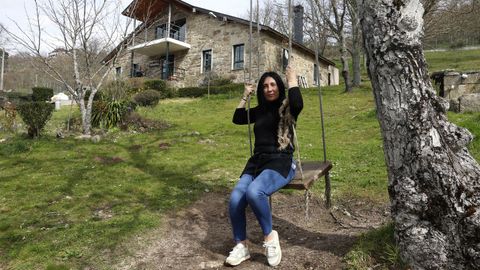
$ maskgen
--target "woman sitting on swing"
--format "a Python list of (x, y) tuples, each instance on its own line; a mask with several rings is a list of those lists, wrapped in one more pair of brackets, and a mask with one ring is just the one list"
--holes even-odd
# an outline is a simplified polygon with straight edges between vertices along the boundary
[[(288, 96), (286, 96), (285, 86), (280, 76), (274, 72), (267, 72), (262, 75), (257, 86), (257, 95), (258, 105), (250, 110), (250, 122), (254, 124), (254, 133), (255, 137), (254, 154), (248, 161), (237, 184), (231, 194), (229, 205), (229, 213), (233, 231), (233, 236), (236, 244), (226, 260), (227, 264), (234, 266), (250, 258), (246, 240), (246, 219), (245, 212), (247, 205), (251, 207), (261, 227), (264, 237), (264, 245), (267, 259), (270, 266), (276, 266), (281, 262), (281, 254), (278, 232), (272, 229), (272, 217), (268, 197), (289, 183), (295, 176), (296, 163), (293, 158), (294, 147), (292, 125), (294, 125), (303, 107), (303, 99), (297, 81), (296, 72), (288, 65), (286, 71), (286, 77), (288, 88)], [(243, 125), (248, 124), (247, 113), (245, 106), (247, 99), (254, 91), (254, 86), (246, 83), (243, 97), (236, 109), (233, 118), (233, 123)]]

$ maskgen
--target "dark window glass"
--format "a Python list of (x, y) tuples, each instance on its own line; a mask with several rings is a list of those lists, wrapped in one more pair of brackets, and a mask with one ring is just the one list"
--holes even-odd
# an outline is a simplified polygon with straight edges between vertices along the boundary
[(238, 45), (234, 45), (233, 49), (234, 53), (233, 62), (233, 69), (243, 69), (244, 65), (244, 44), (240, 44)]
[(212, 67), (212, 50), (206, 50), (204, 51), (203, 52), (203, 72), (207, 72), (211, 71)]
[(319, 69), (317, 65), (315, 63), (314, 65), (314, 76), (313, 81), (314, 79), (314, 84), (318, 85), (319, 83)]
[(287, 49), (283, 49), (282, 52), (282, 63), (283, 69), (285, 72), (286, 67), (288, 66), (289, 52)]

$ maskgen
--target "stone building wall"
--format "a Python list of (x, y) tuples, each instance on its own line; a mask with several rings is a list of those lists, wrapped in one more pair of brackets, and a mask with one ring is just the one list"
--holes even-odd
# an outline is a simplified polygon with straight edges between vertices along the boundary
[[(190, 49), (174, 53), (174, 67), (185, 70), (185, 76), (169, 83), (176, 87), (197, 86), (203, 82), (209, 74), (203, 74), (202, 69), (202, 53), (206, 50), (212, 50), (212, 72), (219, 76), (229, 78), (236, 82), (243, 82), (249, 79), (249, 26), (238, 22), (224, 21), (222, 17), (215, 18), (206, 14), (188, 12), (172, 7), (172, 22), (176, 20), (186, 18), (186, 36), (185, 43), (191, 45)], [(252, 80), (259, 79), (257, 74), (272, 70), (282, 74), (282, 46), (281, 41), (261, 32), (260, 45), (257, 49), (257, 34), (255, 28), (253, 36), (252, 63)], [(139, 64), (141, 70), (147, 78), (160, 78), (161, 70), (160, 65), (154, 66), (149, 64), (159, 59), (160, 55), (165, 55), (165, 52), (159, 52), (159, 56), (146, 56), (134, 51), (133, 63)], [(309, 86), (313, 86), (313, 57), (301, 51), (294, 48), (294, 54), (297, 58), (296, 65), (297, 73), (305, 77)], [(156, 26), (164, 24), (168, 21), (168, 10), (158, 15), (156, 22), (136, 35), (134, 45), (154, 40)], [(119, 58), (115, 67), (122, 66), (122, 77), (126, 78), (130, 75), (131, 59), (131, 51), (125, 49)], [(244, 44), (244, 69), (233, 70), (233, 45)], [(329, 66), (321, 62), (321, 84), (326, 86), (329, 70)], [(260, 52), (260, 65), (258, 64), (257, 55), (258, 48)]]

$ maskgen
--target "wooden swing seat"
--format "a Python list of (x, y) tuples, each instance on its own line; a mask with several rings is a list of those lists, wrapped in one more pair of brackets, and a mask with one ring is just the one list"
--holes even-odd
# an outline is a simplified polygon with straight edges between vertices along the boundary
[(303, 180), (299, 169), (297, 169), (294, 179), (287, 185), (283, 188), (286, 189), (309, 190), (313, 183), (321, 177), (327, 174), (332, 167), (332, 163), (329, 161), (324, 162), (322, 161), (302, 161), (302, 166), (304, 178)]

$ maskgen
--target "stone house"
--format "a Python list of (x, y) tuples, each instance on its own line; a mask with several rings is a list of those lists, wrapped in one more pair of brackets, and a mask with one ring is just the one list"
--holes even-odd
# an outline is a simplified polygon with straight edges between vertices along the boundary
[(459, 72), (452, 70), (447, 70), (443, 71), (435, 72), (431, 74), (434, 84), (439, 96), (446, 98), (450, 103), (450, 110), (458, 112), (475, 111), (480, 111), (480, 72)]
[[(177, 87), (197, 86), (213, 75), (224, 78), (228, 78), (235, 82), (243, 82), (248, 80), (250, 63), (249, 21), (239, 18), (194, 6), (180, 0), (135, 0), (121, 13), (141, 23), (135, 31), (104, 59), (105, 62), (114, 61), (112, 74), (118, 78), (135, 77), (144, 77), (169, 80), (172, 86)], [(295, 10), (295, 39), (292, 43), (292, 48), (295, 59), (295, 68), (303, 84), (310, 86), (316, 85), (320, 80), (321, 85), (337, 85), (339, 81), (339, 72), (332, 61), (321, 56), (319, 57), (320, 67), (316, 68), (314, 51), (303, 45), (303, 7), (297, 6)], [(267, 26), (260, 26), (260, 36), (257, 35), (256, 23), (253, 23), (251, 69), (252, 79), (258, 78), (258, 74), (268, 71), (283, 72), (288, 52), (288, 37)], [(114, 58), (121, 47), (121, 52)]]

